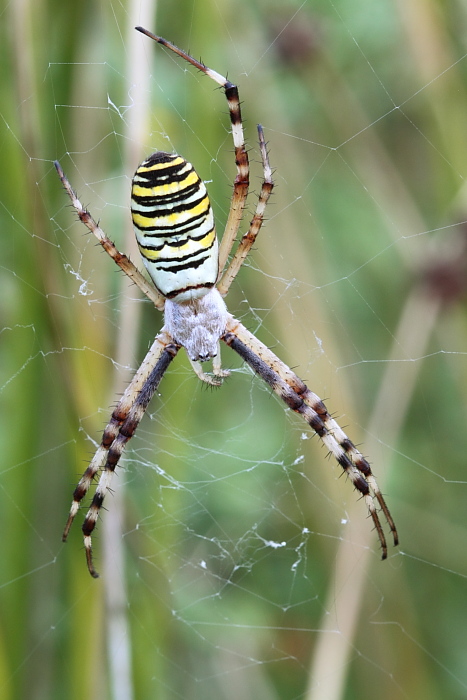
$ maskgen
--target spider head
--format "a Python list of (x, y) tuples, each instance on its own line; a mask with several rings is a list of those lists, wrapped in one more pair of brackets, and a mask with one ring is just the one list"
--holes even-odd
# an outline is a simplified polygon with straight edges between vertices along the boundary
[(225, 330), (227, 319), (227, 308), (219, 292), (214, 287), (203, 296), (181, 304), (167, 298), (164, 311), (166, 329), (178, 344), (183, 346), (191, 360), (205, 362), (216, 356), (218, 351), (218, 342)]

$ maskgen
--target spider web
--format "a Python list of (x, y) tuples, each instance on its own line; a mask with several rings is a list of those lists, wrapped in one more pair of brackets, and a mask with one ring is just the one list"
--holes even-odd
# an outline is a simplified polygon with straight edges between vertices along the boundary
[[(1, 200), (2, 230), (8, 233), (1, 270), (3, 297), (1, 385), (4, 402), (2, 491), (5, 539), (2, 545), (3, 641), (0, 645), (2, 697), (67, 697), (71, 686), (98, 697), (225, 698), (371, 698), (465, 697), (465, 492), (465, 282), (466, 276), (465, 145), (466, 78), (465, 9), (457, 6), (322, 1), (265, 6), (235, 3), (242, 27), (227, 3), (212, 4), (209, 12), (194, 3), (182, 22), (179, 8), (160, 6), (157, 27), (148, 5), (98, 7), (94, 18), (63, 13), (51, 26), (56, 41), (41, 47), (12, 7), (9, 18), (20, 47), (6, 55), (16, 66), (15, 89), (2, 110), (5, 177)], [(232, 372), (219, 391), (198, 382), (182, 352), (166, 375), (119, 468), (93, 545), (101, 580), (90, 580), (76, 523), (65, 548), (59, 541), (74, 485), (96, 447), (114, 401), (138, 365), (163, 322), (76, 221), (51, 165), (57, 156), (79, 196), (110, 237), (140, 265), (128, 223), (129, 183), (137, 163), (153, 149), (176, 151), (192, 162), (208, 185), (220, 234), (227, 215), (234, 169), (225, 98), (208, 79), (129, 31), (134, 24), (146, 24), (238, 83), (253, 175), (247, 223), (262, 181), (254, 124), (263, 123), (276, 185), (265, 228), (227, 298), (228, 309), (296, 371), (318, 395), (371, 462), (398, 527), (401, 543), (383, 564), (365, 507), (316, 437), (225, 347), (222, 364)], [(70, 40), (70, 25), (83, 28)]]

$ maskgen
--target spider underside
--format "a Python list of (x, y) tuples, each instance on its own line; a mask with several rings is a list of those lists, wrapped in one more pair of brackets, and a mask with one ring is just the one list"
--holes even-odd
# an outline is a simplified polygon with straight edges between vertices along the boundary
[[(139, 247), (154, 284), (149, 283), (128, 258), (118, 251), (79, 200), (57, 161), (55, 167), (79, 218), (96, 237), (106, 251), (159, 310), (164, 310), (164, 325), (112, 414), (99, 447), (76, 487), (68, 519), (62, 536), (65, 542), (75, 516), (94, 479), (101, 472), (93, 498), (82, 527), (88, 569), (93, 578), (98, 576), (93, 562), (91, 537), (113, 474), (127, 442), (134, 434), (164, 374), (181, 347), (185, 348), (194, 370), (202, 381), (218, 385), (228, 373), (221, 368), (219, 340), (229, 346), (251, 367), (292, 410), (301, 415), (321, 439), (364, 499), (378, 536), (384, 560), (387, 556), (387, 546), (377, 507), (382, 511), (393, 535), (394, 545), (399, 544), (396, 527), (367, 461), (332, 417), (321, 399), (309, 389), (299, 377), (228, 312), (223, 300), (251, 248), (262, 225), (265, 208), (273, 188), (272, 175), (262, 127), (257, 125), (263, 169), (263, 181), (255, 212), (247, 233), (241, 238), (229, 263), (228, 258), (236, 242), (249, 188), (249, 161), (245, 146), (238, 90), (236, 85), (165, 40), (138, 26), (136, 29), (180, 56), (223, 87), (228, 102), (237, 170), (227, 223), (218, 250), (205, 188), (190, 165), (179, 156), (157, 152), (143, 162), (136, 171), (133, 183), (132, 213)], [(190, 219), (177, 219), (178, 233), (185, 235), (186, 246), (191, 245), (189, 254), (173, 246), (174, 231), (154, 233), (156, 219), (159, 223), (162, 196), (155, 196), (164, 189), (157, 177), (182, 181), (182, 185), (173, 185), (172, 201), (183, 202), (190, 214), (199, 208), (202, 199), (204, 230), (196, 237), (188, 231)], [(201, 363), (212, 359), (213, 377), (203, 371)]]

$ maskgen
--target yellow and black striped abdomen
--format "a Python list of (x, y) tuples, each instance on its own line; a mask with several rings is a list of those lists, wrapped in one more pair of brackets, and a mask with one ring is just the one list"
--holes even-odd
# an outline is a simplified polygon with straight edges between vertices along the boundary
[(205, 185), (190, 164), (178, 155), (156, 152), (144, 161), (135, 172), (132, 185), (132, 216), (138, 245), (146, 267), (156, 287), (163, 295), (176, 301), (182, 301), (203, 295), (215, 284), (218, 272), (218, 246), (215, 230), (213, 215)]

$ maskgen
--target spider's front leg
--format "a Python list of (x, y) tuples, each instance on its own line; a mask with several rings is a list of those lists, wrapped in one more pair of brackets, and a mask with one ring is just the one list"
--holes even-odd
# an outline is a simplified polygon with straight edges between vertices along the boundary
[(134, 434), (146, 410), (149, 403), (169, 365), (176, 355), (180, 347), (164, 329), (156, 338), (152, 346), (112, 414), (111, 419), (104, 431), (101, 443), (92, 460), (75, 489), (68, 519), (61, 539), (66, 540), (74, 518), (98, 471), (102, 471), (96, 490), (82, 527), (88, 568), (93, 577), (99, 576), (93, 564), (91, 535), (94, 529), (106, 494), (110, 486), (111, 478), (127, 442)]
[(301, 415), (318, 435), (351, 480), (354, 486), (363, 496), (379, 538), (383, 559), (387, 558), (387, 547), (386, 540), (374, 501), (375, 497), (384, 515), (393, 535), (394, 545), (398, 546), (398, 534), (391, 515), (368, 463), (330, 414), (322, 400), (307, 388), (305, 383), (296, 375), (270, 350), (254, 336), (238, 321), (230, 317), (227, 324), (227, 331), (221, 339), (239, 354), (250, 366), (292, 410)]

